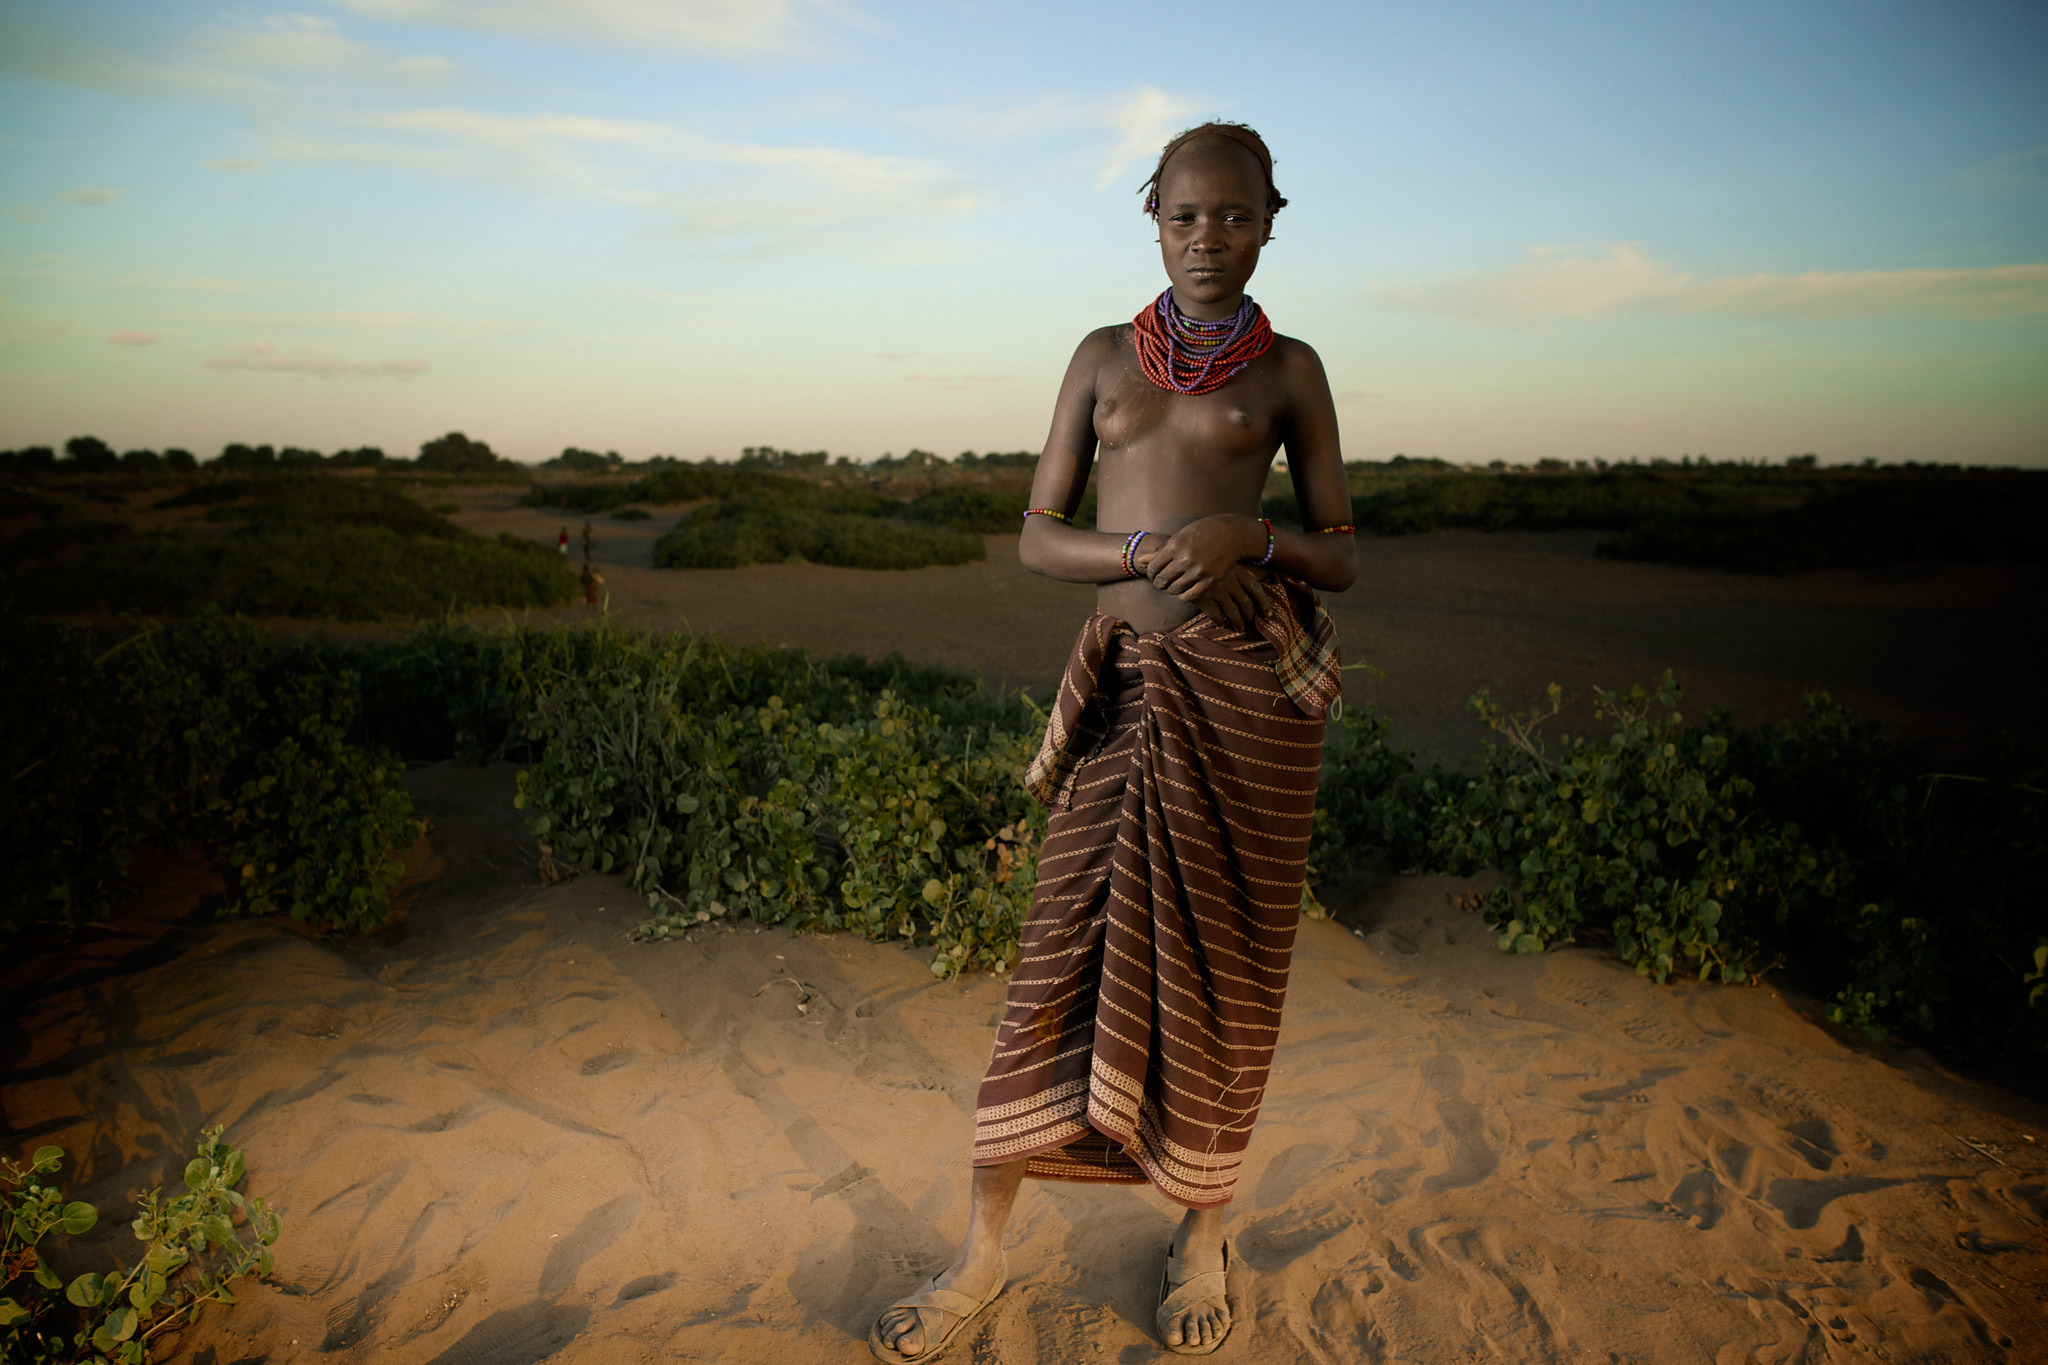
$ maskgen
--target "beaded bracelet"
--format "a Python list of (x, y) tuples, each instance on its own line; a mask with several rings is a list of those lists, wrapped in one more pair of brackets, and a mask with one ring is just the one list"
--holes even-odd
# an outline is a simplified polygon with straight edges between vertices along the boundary
[(1315, 534), (1355, 534), (1356, 530), (1355, 524), (1339, 524), (1319, 529)]
[(1270, 564), (1274, 554), (1276, 546), (1274, 527), (1271, 520), (1262, 516), (1260, 520), (1266, 531), (1267, 541), (1264, 555), (1254, 563), (1262, 567)]
[(1121, 558), (1124, 577), (1134, 579), (1142, 576), (1135, 562), (1135, 553), (1143, 538), (1150, 533), (1144, 530), (1133, 531), (1125, 541)]
[(1029, 508), (1022, 515), (1026, 518), (1033, 516), (1044, 516), (1053, 518), (1066, 524), (1071, 519), (1066, 512), (1051, 508)]

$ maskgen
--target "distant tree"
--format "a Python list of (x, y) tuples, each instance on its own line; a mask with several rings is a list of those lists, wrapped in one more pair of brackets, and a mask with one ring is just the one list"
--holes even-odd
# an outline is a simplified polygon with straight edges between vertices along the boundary
[(50, 472), (55, 466), (55, 454), (51, 447), (44, 446), (34, 446), (0, 453), (0, 473), (10, 474), (31, 474)]
[(592, 450), (567, 446), (556, 458), (545, 463), (544, 468), (581, 473), (595, 473), (604, 472), (619, 465), (621, 461), (616, 452), (601, 454)]
[(296, 447), (286, 447), (278, 453), (277, 460), (280, 467), (302, 469), (318, 467), (324, 460), (318, 451)]
[(156, 451), (145, 449), (125, 451), (120, 458), (120, 467), (124, 472), (139, 473), (153, 473), (161, 471), (163, 467), (163, 459)]
[(1785, 469), (1790, 470), (1814, 470), (1817, 466), (1817, 455), (1812, 453), (1790, 456), (1785, 460)]
[(115, 451), (105, 442), (94, 436), (83, 435), (70, 438), (65, 445), (67, 461), (79, 471), (87, 473), (101, 473), (113, 471), (119, 467), (119, 459)]
[(270, 445), (250, 446), (239, 443), (230, 443), (212, 463), (222, 471), (239, 472), (255, 472), (276, 468), (276, 451)]
[(495, 469), (501, 461), (485, 442), (472, 440), (459, 432), (451, 432), (422, 444), (417, 460), (418, 468), (440, 472), (478, 472)]
[(196, 459), (190, 451), (180, 448), (170, 448), (165, 451), (163, 456), (166, 467), (174, 472), (187, 473), (195, 471), (197, 467)]
[(384, 462), (387, 457), (379, 447), (362, 446), (358, 448), (339, 450), (329, 457), (328, 463), (351, 468), (374, 467)]

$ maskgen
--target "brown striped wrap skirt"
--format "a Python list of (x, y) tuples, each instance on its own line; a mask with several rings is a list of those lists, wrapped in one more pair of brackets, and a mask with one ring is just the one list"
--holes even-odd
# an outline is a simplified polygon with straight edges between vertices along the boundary
[(1030, 786), (1053, 810), (1038, 862), (1038, 881), (991, 1061), (977, 1098), (975, 1165), (1028, 1159), (1027, 1175), (1077, 1181), (1155, 1184), (1172, 1201), (1199, 1209), (1229, 1202), (1260, 1106), (1279, 1029), (1301, 903), (1326, 712), (1339, 683), (1334, 632), (1312, 593), (1276, 582), (1255, 630), (1237, 630), (1198, 616), (1172, 631), (1138, 636), (1125, 623), (1098, 613), (1086, 623), (1072, 653)]

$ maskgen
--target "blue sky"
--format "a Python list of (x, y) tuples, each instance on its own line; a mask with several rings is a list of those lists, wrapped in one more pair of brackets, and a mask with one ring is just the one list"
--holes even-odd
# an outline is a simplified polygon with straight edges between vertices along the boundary
[(1068, 355), (1085, 330), (1133, 315), (1164, 283), (1134, 191), (1166, 136), (1211, 115), (1253, 123), (1274, 146), (1286, 208), (1253, 290), (1281, 330), (1315, 344), (1332, 375), (1349, 456), (1432, 455), (1457, 460), (1670, 456), (2048, 462), (2048, 11), (2036, 4), (1018, 6), (730, 0), (307, 0), (280, 6), (7, 1), (0, 4), (0, 445), (52, 442), (89, 430), (123, 448), (250, 441), (410, 450), (453, 427), (527, 460), (573, 445), (694, 457), (761, 443), (844, 452), (1036, 448)]

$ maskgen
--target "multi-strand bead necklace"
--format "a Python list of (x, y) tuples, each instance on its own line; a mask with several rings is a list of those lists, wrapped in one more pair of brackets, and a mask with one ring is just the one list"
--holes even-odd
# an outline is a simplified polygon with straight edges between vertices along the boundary
[(1160, 388), (1187, 395), (1205, 395), (1221, 387), (1272, 346), (1275, 335), (1262, 309), (1247, 295), (1232, 317), (1212, 323), (1191, 319), (1177, 308), (1170, 287), (1134, 319), (1136, 349), (1144, 376)]

